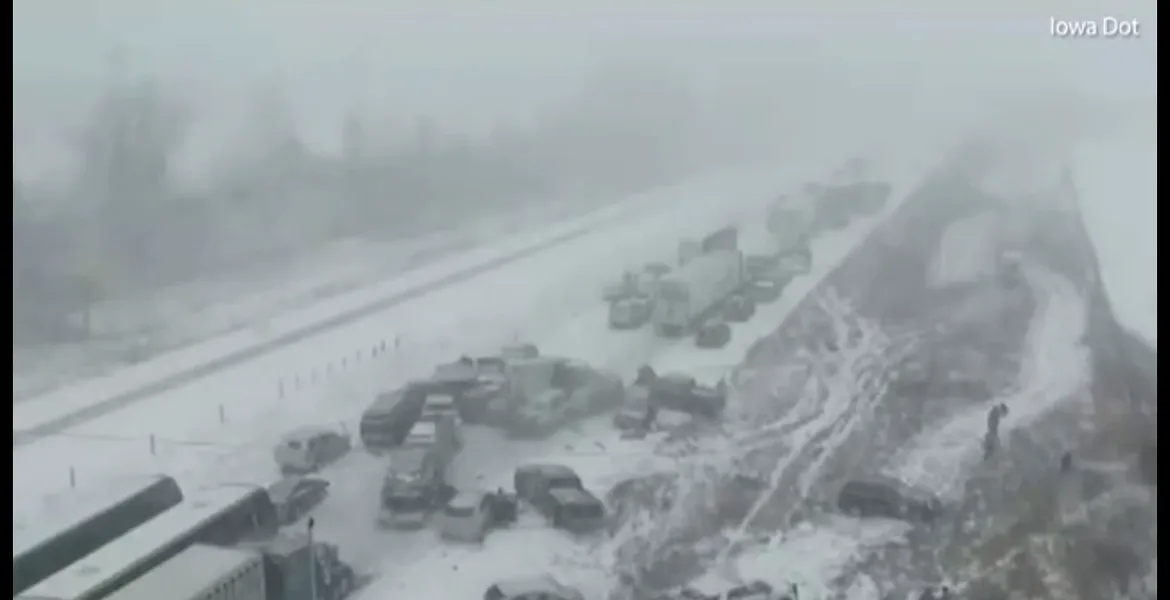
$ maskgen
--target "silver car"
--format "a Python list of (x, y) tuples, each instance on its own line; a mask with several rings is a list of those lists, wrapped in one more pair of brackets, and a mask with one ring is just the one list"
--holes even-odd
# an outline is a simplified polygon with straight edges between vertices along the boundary
[(438, 518), (437, 523), (440, 536), (445, 539), (467, 542), (482, 542), (492, 524), (491, 495), (482, 491), (466, 491), (458, 494), (451, 499)]
[(343, 433), (326, 427), (314, 426), (296, 430), (284, 436), (274, 450), (274, 458), (282, 474), (300, 474), (314, 472), (340, 459), (350, 451), (351, 445), (349, 437)]

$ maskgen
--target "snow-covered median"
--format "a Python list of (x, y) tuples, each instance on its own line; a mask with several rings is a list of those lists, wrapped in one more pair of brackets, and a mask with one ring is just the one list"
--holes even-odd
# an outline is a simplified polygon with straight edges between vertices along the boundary
[(94, 377), (209, 338), (246, 327), (264, 328), (266, 320), (274, 314), (301, 308), (490, 243), (511, 232), (537, 231), (553, 223), (577, 216), (595, 207), (597, 203), (555, 203), (483, 218), (443, 230), (392, 240), (349, 239), (333, 243), (308, 256), (281, 265), (265, 264), (198, 281), (171, 286), (145, 295), (99, 303), (89, 315), (93, 338), (84, 342), (13, 348), (13, 400), (20, 401), (84, 378)]

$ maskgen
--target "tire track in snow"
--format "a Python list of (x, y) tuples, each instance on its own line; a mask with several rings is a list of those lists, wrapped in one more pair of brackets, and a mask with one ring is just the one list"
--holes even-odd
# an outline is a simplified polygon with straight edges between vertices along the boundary
[(821, 495), (815, 489), (824, 478), (826, 464), (861, 425), (870, 421), (889, 383), (888, 370), (908, 349), (898, 348), (876, 323), (859, 319), (850, 306), (834, 295), (822, 297), (820, 310), (831, 319), (835, 352), (827, 353), (824, 348), (807, 363), (809, 371), (799, 389), (779, 389), (780, 394), (797, 394), (798, 400), (782, 419), (749, 432), (754, 440), (764, 431), (770, 436), (782, 435), (780, 446), (760, 450), (756, 458), (771, 465), (767, 486), (746, 515), (728, 536), (728, 541), (716, 557), (716, 567), (730, 579), (737, 579), (729, 559), (743, 543), (757, 536), (758, 530), (773, 531), (800, 518), (809, 500)]
[(1027, 426), (1066, 401), (1087, 400), (1081, 392), (1086, 388), (1089, 354), (1081, 341), (1085, 330), (1088, 308), (1084, 296), (1069, 280), (1042, 266), (1025, 265), (1024, 274), (1036, 297), (1037, 308), (1026, 338), (1024, 361), (1015, 391), (964, 410), (939, 427), (923, 432), (892, 460), (887, 473), (913, 485), (932, 490), (945, 498), (961, 490), (963, 478), (981, 459), (981, 444), (986, 428), (986, 416), (991, 407), (1002, 402), (1011, 410), (1000, 426), (1000, 439), (1006, 443), (1012, 430)]

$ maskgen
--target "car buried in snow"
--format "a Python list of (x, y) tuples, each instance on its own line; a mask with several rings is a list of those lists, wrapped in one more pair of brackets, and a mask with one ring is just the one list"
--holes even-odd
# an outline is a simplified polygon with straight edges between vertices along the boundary
[(608, 313), (608, 323), (610, 328), (616, 330), (628, 330), (637, 329), (649, 322), (652, 308), (652, 302), (647, 297), (632, 297), (612, 301), (609, 306)]
[(490, 586), (483, 595), (483, 600), (585, 600), (585, 596), (578, 590), (563, 584), (550, 576), (546, 575), (529, 578), (500, 581)]
[(291, 524), (308, 514), (328, 497), (329, 482), (319, 478), (296, 476), (289, 476), (279, 480), (268, 487), (268, 493), (276, 510), (279, 521), (282, 526)]
[(512, 410), (506, 426), (507, 433), (512, 437), (529, 439), (546, 437), (568, 424), (616, 408), (624, 400), (624, 386), (620, 377), (613, 373), (595, 368), (582, 361), (562, 357), (542, 356), (532, 359), (509, 362), (506, 369), (508, 399)]
[(915, 489), (898, 480), (875, 477), (847, 481), (838, 494), (837, 507), (846, 514), (863, 518), (887, 518), (931, 524), (940, 517), (943, 509), (940, 499), (927, 492)]
[(737, 585), (730, 586), (725, 589), (710, 590), (687, 586), (675, 591), (654, 596), (652, 600), (799, 600), (798, 590), (794, 584), (783, 590), (777, 590), (770, 584), (761, 580), (754, 580)]
[(622, 405), (614, 415), (613, 424), (619, 430), (628, 431), (647, 430), (652, 426), (655, 415), (651, 410), (649, 388), (645, 385), (636, 384), (626, 387), (626, 398)]
[(779, 299), (785, 286), (783, 282), (777, 279), (757, 279), (748, 283), (743, 290), (743, 295), (749, 300), (754, 303), (763, 304), (774, 302)]
[(716, 319), (712, 319), (703, 323), (698, 326), (695, 338), (695, 343), (696, 347), (706, 349), (716, 349), (724, 347), (730, 342), (732, 334), (730, 325), (725, 321)]
[(723, 308), (723, 318), (728, 322), (741, 323), (749, 321), (756, 311), (756, 306), (748, 297), (742, 294), (736, 294), (729, 297), (725, 302)]
[(655, 377), (648, 384), (651, 406), (658, 410), (673, 410), (712, 419), (720, 418), (726, 407), (728, 394), (726, 382), (722, 379), (714, 386), (705, 385), (698, 382), (694, 376), (682, 373), (671, 373)]
[(301, 428), (287, 434), (281, 439), (274, 450), (274, 458), (282, 475), (310, 473), (339, 460), (350, 452), (351, 444), (349, 436), (343, 432), (332, 428), (321, 426), (310, 426)]

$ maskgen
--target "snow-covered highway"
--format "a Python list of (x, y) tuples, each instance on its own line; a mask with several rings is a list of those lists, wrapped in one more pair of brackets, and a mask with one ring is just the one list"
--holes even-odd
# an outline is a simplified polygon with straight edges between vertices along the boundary
[[(673, 256), (678, 237), (737, 221), (747, 237), (759, 230), (758, 203), (829, 170), (822, 161), (689, 192), (605, 228), (308, 340), (281, 365), (280, 351), (66, 431), (14, 449), (14, 529), (37, 526), (16, 517), (66, 488), (71, 468), (82, 483), (128, 472), (165, 471), (189, 487), (219, 481), (268, 481), (276, 476), (269, 451), (276, 436), (301, 424), (341, 421), (350, 427), (376, 392), (429, 371), (435, 362), (463, 353), (491, 352), (510, 339), (532, 341), (549, 353), (576, 356), (629, 376), (639, 364), (715, 377), (730, 374), (738, 390), (728, 423), (686, 436), (654, 434), (644, 440), (621, 439), (606, 418), (591, 419), (542, 441), (509, 441), (494, 431), (471, 427), (453, 474), (458, 488), (509, 487), (515, 466), (534, 459), (571, 465), (598, 494), (632, 478), (665, 478), (674, 500), (628, 515), (610, 538), (576, 539), (532, 521), (492, 534), (481, 547), (441, 544), (432, 531), (388, 532), (374, 527), (383, 462), (360, 451), (326, 471), (332, 496), (315, 514), (322, 537), (339, 542), (347, 559), (377, 579), (357, 597), (476, 597), (496, 579), (552, 572), (594, 600), (607, 597), (620, 576), (653, 578), (663, 587), (695, 578), (714, 583), (760, 578), (777, 585), (800, 583), (803, 598), (880, 599), (897, 580), (913, 589), (950, 577), (969, 577), (967, 545), (983, 548), (1003, 525), (985, 504), (972, 504), (971, 493), (987, 499), (988, 479), (1043, 478), (1070, 435), (1066, 423), (1087, 411), (1086, 282), (1056, 264), (1036, 222), (1019, 227), (1018, 216), (976, 183), (938, 177), (919, 187), (929, 163), (912, 160), (885, 174), (896, 184), (895, 201), (886, 213), (815, 238), (813, 272), (792, 282), (778, 302), (762, 306), (749, 322), (736, 325), (731, 344), (721, 350), (697, 352), (688, 342), (665, 342), (644, 331), (610, 331), (597, 292), (627, 266)], [(861, 473), (886, 473), (941, 494), (956, 510), (938, 530), (895, 522), (844, 518), (830, 508), (840, 483)], [(274, 381), (328, 356), (353, 356), (349, 369), (331, 374), (318, 372), (319, 385), (277, 397)], [(1009, 440), (1002, 459), (988, 463), (978, 461), (987, 408), (1002, 401), (1012, 409), (1000, 432)], [(1025, 255), (1019, 286), (998, 283), (996, 263), (1006, 247)], [(374, 359), (351, 354), (397, 336), (402, 344)], [(745, 481), (757, 481), (761, 489), (733, 492)]]
[[(823, 161), (776, 170), (764, 169), (715, 177), (645, 199), (647, 206), (640, 212), (556, 247), (363, 319), (142, 400), (139, 404), (14, 448), (14, 502), (17, 507), (35, 506), (45, 495), (69, 486), (71, 471), (80, 482), (93, 481), (116, 472), (166, 471), (197, 482), (227, 475), (213, 460), (245, 445), (262, 458), (263, 470), (232, 472), (240, 479), (265, 479), (270, 469), (267, 449), (275, 434), (304, 423), (353, 419), (378, 390), (411, 376), (425, 375), (432, 364), (464, 352), (489, 351), (516, 336), (547, 339), (556, 347), (557, 328), (567, 327), (565, 341), (574, 344), (574, 318), (604, 332), (603, 319), (597, 314), (599, 288), (626, 267), (649, 259), (672, 257), (678, 237), (701, 232), (730, 217), (735, 202), (761, 202), (828, 164)], [(359, 362), (364, 354), (366, 365), (311, 390), (278, 396), (278, 380), (295, 376), (325, 378), (324, 365), (347, 357)], [(381, 342), (400, 338), (402, 347), (369, 362), (370, 350)], [(32, 427), (45, 415), (26, 415), (14, 407), (14, 431)], [(26, 403), (20, 408), (34, 413), (33, 404)]]

